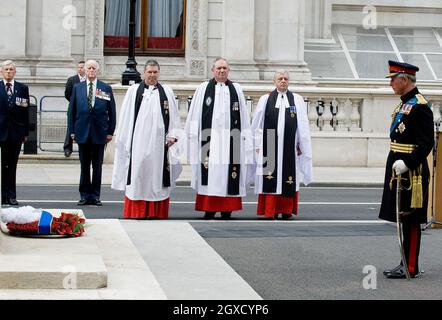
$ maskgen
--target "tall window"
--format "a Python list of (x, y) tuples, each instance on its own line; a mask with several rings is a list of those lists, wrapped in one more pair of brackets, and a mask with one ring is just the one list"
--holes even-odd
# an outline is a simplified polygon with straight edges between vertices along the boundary
[(359, 26), (349, 25), (332, 25), (332, 42), (305, 43), (305, 59), (315, 79), (347, 79), (376, 80), (385, 79), (388, 60), (404, 61), (419, 66), (420, 70), (418, 74), (419, 81), (442, 81), (442, 29), (436, 28), (381, 27), (377, 29), (365, 30)]
[[(136, 0), (136, 18), (135, 45), (137, 54), (180, 56), (184, 56), (184, 44), (185, 16), (186, 0)], [(104, 42), (105, 54), (123, 55), (127, 54), (129, 38), (129, 11), (130, 1), (124, 0), (105, 0)]]

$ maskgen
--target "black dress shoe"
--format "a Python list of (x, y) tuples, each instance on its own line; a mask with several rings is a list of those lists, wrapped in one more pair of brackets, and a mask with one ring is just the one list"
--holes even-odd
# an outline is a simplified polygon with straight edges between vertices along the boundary
[(214, 219), (215, 215), (216, 212), (205, 212), (204, 218), (205, 220), (209, 220)]
[[(402, 265), (398, 270), (393, 270), (389, 273), (385, 274), (386, 278), (391, 279), (404, 279), (406, 278), (406, 274), (405, 269)], [(419, 273), (412, 274), (414, 273), (410, 273), (410, 278), (416, 278), (420, 276), (422, 274), (418, 272)]]
[(231, 218), (231, 212), (221, 212), (221, 219), (224, 220), (230, 220)]
[(78, 201), (77, 204), (77, 205), (82, 206), (89, 204), (87, 203), (89, 202), (85, 199), (82, 199)]
[(287, 220), (291, 219), (291, 214), (281, 214), (281, 220)]
[(91, 200), (91, 204), (97, 206), (102, 206), (102, 202), (98, 199), (93, 199), (95, 200)]
[(383, 274), (386, 275), (390, 273), (395, 272), (402, 268), (402, 266), (400, 263), (399, 265), (392, 269), (387, 269), (383, 271)]
[(11, 197), (8, 201), (9, 204), (12, 205), (16, 206), (19, 205), (19, 204), (16, 199), (12, 198)]

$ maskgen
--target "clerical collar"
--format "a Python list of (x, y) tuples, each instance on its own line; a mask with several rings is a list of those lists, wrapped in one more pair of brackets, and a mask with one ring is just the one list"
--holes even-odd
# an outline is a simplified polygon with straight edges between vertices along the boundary
[(142, 83), (144, 83), (144, 87), (147, 89), (149, 89), (150, 86), (152, 89), (153, 90), (157, 89), (158, 83), (155, 85), (149, 85), (144, 82)]
[(220, 85), (224, 85), (228, 86), (229, 79), (228, 81), (228, 79), (224, 82), (219, 82), (215, 80), (217, 86), (219, 84)]
[(282, 92), (277, 90), (278, 94), (287, 94), (287, 91), (289, 90), (286, 90)]

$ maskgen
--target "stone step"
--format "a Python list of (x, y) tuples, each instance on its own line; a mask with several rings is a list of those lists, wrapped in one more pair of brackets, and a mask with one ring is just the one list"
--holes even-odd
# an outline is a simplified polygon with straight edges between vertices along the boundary
[[(0, 299), (15, 300), (28, 299), (49, 300), (79, 299), (158, 300), (168, 299), (155, 277), (132, 243), (118, 219), (89, 219), (86, 225), (86, 235), (78, 238), (66, 238), (50, 239), (13, 237), (0, 232)], [(55, 215), (61, 211), (83, 213), (78, 209), (46, 209)]]
[[(72, 238), (60, 237), (18, 237), (2, 232), (0, 236), (0, 289), (95, 289), (107, 287), (107, 271), (99, 250), (93, 237), (85, 236)], [(48, 211), (55, 216), (59, 215), (62, 211), (76, 213), (83, 215), (81, 210), (70, 210), (48, 209)], [(2, 230), (6, 232), (6, 227), (2, 222)]]

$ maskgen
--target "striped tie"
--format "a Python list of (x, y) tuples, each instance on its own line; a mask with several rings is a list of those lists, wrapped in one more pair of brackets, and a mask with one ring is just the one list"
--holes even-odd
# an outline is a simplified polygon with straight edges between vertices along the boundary
[(88, 106), (89, 110), (92, 110), (93, 91), (93, 83), (91, 82), (89, 82), (89, 89), (87, 101), (88, 101)]

